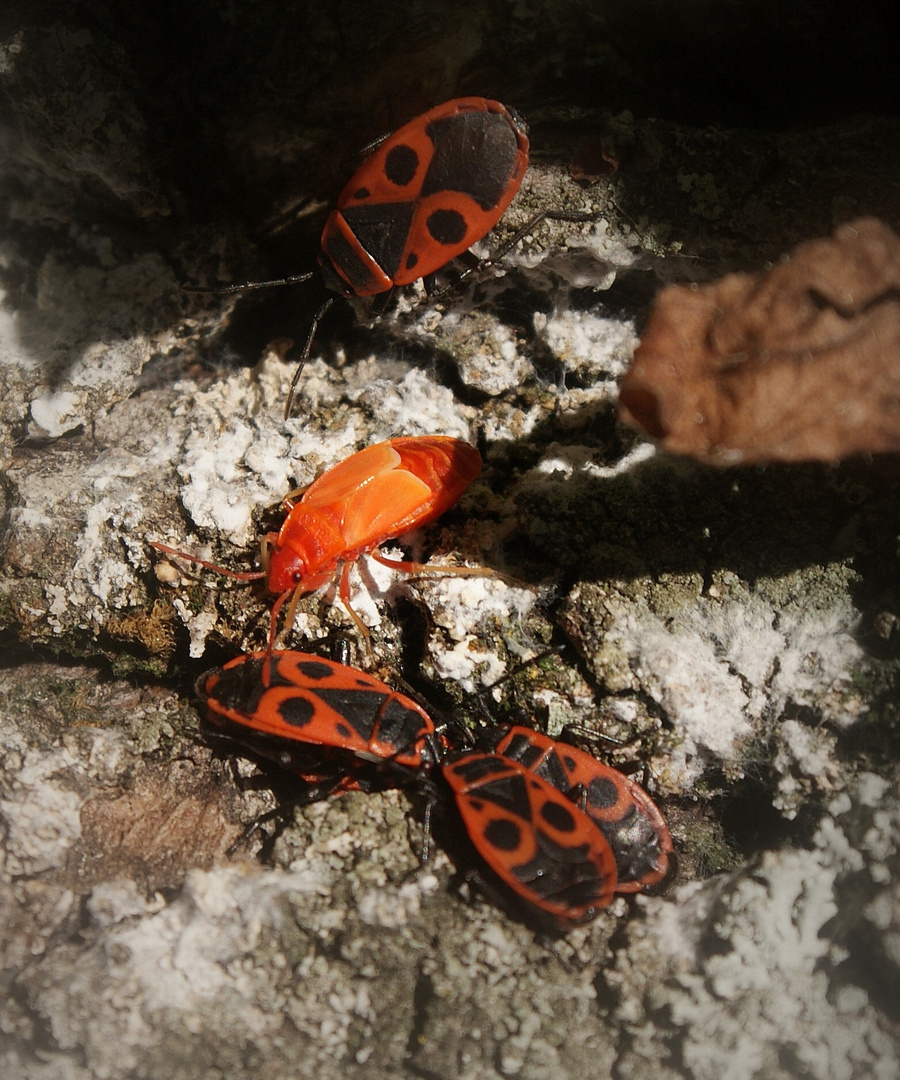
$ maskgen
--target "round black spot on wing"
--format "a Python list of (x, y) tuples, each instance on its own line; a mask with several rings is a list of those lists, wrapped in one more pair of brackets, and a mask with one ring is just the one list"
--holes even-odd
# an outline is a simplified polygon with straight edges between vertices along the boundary
[(446, 245), (452, 245), (460, 243), (466, 235), (466, 223), (462, 214), (456, 210), (438, 209), (431, 213), (426, 220), (426, 226), (429, 234), (436, 242)]
[(437, 120), (428, 125), (427, 133), (436, 147), (423, 181), (421, 197), (440, 191), (456, 191), (466, 193), (476, 200), (483, 210), (489, 210), (497, 205), (507, 188), (515, 169), (519, 147), (516, 131), (502, 114), (474, 111)]
[(521, 843), (521, 830), (515, 822), (504, 818), (496, 818), (491, 820), (483, 830), (483, 835), (488, 844), (499, 850), (506, 851), (515, 851)]
[(542, 803), (540, 810), (540, 816), (547, 824), (556, 830), (564, 833), (573, 832), (575, 828), (575, 819), (568, 807), (563, 802), (549, 799)]
[(367, 199), (372, 195), (369, 189), (365, 187), (361, 187), (354, 192), (352, 196), (353, 200), (363, 200)]
[(293, 727), (301, 728), (310, 723), (314, 716), (316, 711), (315, 705), (305, 697), (297, 695), (284, 699), (278, 706), (278, 714), (285, 723)]
[(394, 184), (401, 187), (409, 185), (416, 176), (419, 165), (419, 156), (413, 148), (404, 144), (400, 144), (391, 148), (385, 158), (385, 176)]
[(297, 672), (304, 678), (316, 682), (324, 680), (333, 675), (333, 668), (324, 662), (313, 660), (299, 662), (296, 666)]
[(620, 795), (619, 789), (611, 779), (599, 777), (591, 780), (587, 790), (587, 802), (588, 806), (599, 809), (610, 809), (618, 803)]
[(419, 258), (417, 254), (412, 252), (408, 255), (405, 268), (408, 270), (414, 269), (418, 262)]

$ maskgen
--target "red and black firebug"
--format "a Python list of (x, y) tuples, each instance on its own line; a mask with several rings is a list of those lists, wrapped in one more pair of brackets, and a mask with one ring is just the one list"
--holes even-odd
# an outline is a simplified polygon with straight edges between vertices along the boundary
[(660, 811), (645, 790), (629, 777), (585, 752), (524, 726), (514, 726), (507, 730), (495, 747), (495, 752), (520, 764), (555, 787), (583, 810), (605, 836), (615, 855), (618, 870), (616, 891), (622, 893), (637, 892), (659, 884), (669, 876), (673, 846), (670, 834)]
[(328, 794), (353, 789), (389, 786), (393, 782), (409, 782), (422, 769), (431, 769), (446, 748), (430, 717), (415, 701), (365, 672), (316, 655), (295, 651), (275, 651), (244, 654), (200, 677), (196, 687), (212, 727), (263, 758), (269, 759)]
[[(323, 228), (319, 261), (326, 287), (345, 297), (377, 295), (432, 275), (492, 230), (516, 194), (528, 167), (529, 142), (525, 123), (512, 108), (484, 97), (455, 98), (431, 109), (398, 128), (370, 154), (345, 186)], [(296, 383), (308, 357), (319, 322), (335, 300), (331, 296), (316, 312), (286, 401), (285, 418), (289, 417)], [(227, 293), (306, 281), (314, 275), (305, 273), (271, 281), (243, 283), (216, 291)]]

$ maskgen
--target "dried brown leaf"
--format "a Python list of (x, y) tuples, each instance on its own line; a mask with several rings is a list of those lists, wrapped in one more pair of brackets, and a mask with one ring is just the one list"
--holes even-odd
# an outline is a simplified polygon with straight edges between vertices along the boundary
[(900, 239), (886, 224), (871, 217), (840, 226), (831, 238), (805, 242), (765, 275), (732, 274), (705, 286), (668, 287), (658, 297), (646, 331), (620, 388), (621, 419), (642, 429), (668, 450), (719, 464), (834, 460), (858, 454), (900, 451)]

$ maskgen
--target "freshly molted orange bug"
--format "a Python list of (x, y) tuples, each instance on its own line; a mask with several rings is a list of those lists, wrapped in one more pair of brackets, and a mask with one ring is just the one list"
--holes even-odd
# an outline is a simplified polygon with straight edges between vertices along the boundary
[(278, 612), (289, 599), (287, 624), (291, 624), (299, 598), (334, 580), (340, 567), (339, 597), (367, 642), (370, 632), (350, 604), (349, 574), (352, 564), (365, 553), (385, 565), (411, 574), (425, 570), (453, 574), (491, 574), (486, 568), (440, 567), (386, 558), (375, 551), (380, 544), (433, 521), (453, 505), (480, 472), (482, 461), (477, 449), (462, 440), (444, 436), (395, 438), (366, 448), (326, 471), (308, 489), (291, 492), (282, 500), (287, 516), (279, 532), (262, 537), (262, 571), (234, 572), (158, 543), (150, 544), (158, 550), (176, 555), (240, 581), (265, 580), (269, 591), (275, 594), (268, 652), (274, 647)]

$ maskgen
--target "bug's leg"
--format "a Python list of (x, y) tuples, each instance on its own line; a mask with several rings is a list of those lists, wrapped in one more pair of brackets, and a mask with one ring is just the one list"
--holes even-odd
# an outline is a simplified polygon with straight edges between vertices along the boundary
[(379, 319), (389, 307), (393, 299), (396, 290), (392, 287), (375, 298), (371, 311), (372, 316)]
[[(461, 278), (460, 276), (442, 286), (438, 287), (438, 272), (433, 272), (422, 279), (425, 294), (430, 299), (438, 299), (455, 286)], [(465, 270), (462, 277), (474, 272), (482, 265), (482, 261), (470, 249), (455, 257), (454, 262), (464, 264)]]
[(588, 222), (600, 219), (606, 211), (569, 211), (545, 209), (537, 213), (493, 254), (470, 265), (451, 283), (433, 295), (430, 299), (438, 299), (451, 289), (456, 287), (476, 272), (481, 272), (496, 264), (539, 224), (545, 220), (555, 220), (575, 222)]
[(309, 786), (301, 793), (280, 804), (276, 807), (259, 815), (245, 825), (241, 833), (225, 852), (227, 858), (232, 858), (238, 849), (242, 846), (257, 832), (262, 832), (262, 826), (271, 821), (278, 821), (279, 824), (274, 834), (264, 839), (264, 844), (270, 843), (282, 832), (287, 823), (288, 816), (292, 810), (326, 799), (339, 790), (344, 779), (344, 776), (336, 776)]
[(291, 598), (286, 612), (284, 624), (284, 631), (287, 632), (292, 629), (295, 621), (297, 607), (300, 599), (304, 594), (304, 589), (302, 583), (295, 588), (291, 594)]
[(263, 568), (264, 575), (268, 574), (270, 556), (273, 549), (277, 543), (277, 534), (273, 533), (268, 533), (261, 538), (260, 545), (260, 561)]
[(225, 854), (227, 858), (232, 858), (240, 847), (247, 843), (256, 832), (262, 833), (262, 826), (273, 820), (281, 819), (278, 832), (284, 827), (284, 821), (285, 813), (283, 807), (277, 807), (258, 816), (246, 824), (237, 838), (226, 850)]
[(412, 561), (391, 559), (382, 555), (377, 551), (373, 551), (368, 554), (376, 561), (389, 568), (408, 574), (432, 573), (459, 576), (469, 576), (488, 577), (503, 576), (488, 567), (449, 566), (438, 564), (419, 563)]
[(282, 499), (282, 506), (285, 511), (289, 513), (294, 507), (299, 499), (305, 491), (307, 487), (298, 487), (289, 491)]
[(374, 662), (375, 656), (371, 641), (371, 634), (369, 629), (355, 610), (350, 601), (350, 591), (349, 578), (352, 562), (343, 562), (339, 582), (339, 596), (343, 605), (353, 620), (364, 643), (365, 651), (370, 662)]
[[(536, 214), (493, 254), (480, 262), (477, 269), (485, 269), (495, 264), (507, 254), (542, 221), (547, 220), (575, 222), (588, 222), (597, 220), (602, 217), (605, 211), (570, 211), (545, 209)], [(468, 273), (474, 272), (470, 269)]]
[(291, 381), (284, 409), (284, 419), (287, 420), (290, 416), (297, 384), (300, 376), (311, 352), (312, 344), (320, 321), (335, 302), (336, 297), (329, 297), (320, 307), (313, 317), (308, 335), (299, 361)]
[(376, 551), (368, 553), (370, 557), (390, 568), (411, 575), (429, 574), (478, 577), (489, 577), (499, 579), (516, 588), (528, 589), (533, 588), (527, 582), (510, 575), (489, 567), (453, 566), (440, 564), (420, 563), (404, 560), (392, 560)]
[(271, 620), (265, 656), (266, 662), (262, 674), (262, 682), (267, 688), (270, 684), (272, 664), (268, 663), (275, 649), (279, 612), (286, 600), (291, 597), (293, 602), (289, 606), (290, 623), (285, 624), (292, 625), (296, 604), (296, 597), (300, 587), (296, 589), (285, 591), (278, 596), (271, 607)]
[(419, 855), (420, 866), (427, 863), (431, 854), (431, 841), (432, 837), (431, 820), (435, 801), (432, 796), (426, 803), (423, 813), (423, 831), (422, 842)]
[(261, 579), (265, 577), (265, 571), (257, 571), (241, 572), (233, 571), (166, 545), (156, 542), (149, 542), (151, 547), (161, 552), (181, 558), (194, 564), (210, 570), (237, 581), (250, 582)]

